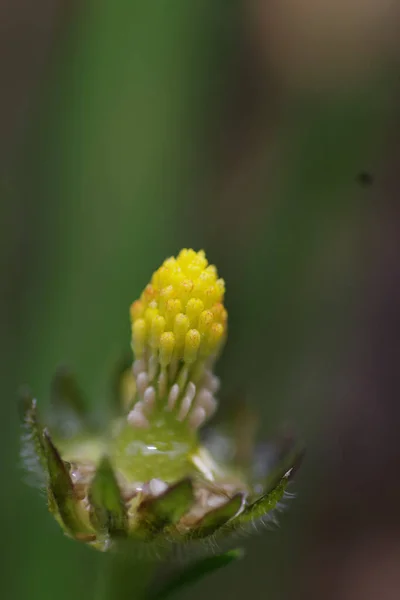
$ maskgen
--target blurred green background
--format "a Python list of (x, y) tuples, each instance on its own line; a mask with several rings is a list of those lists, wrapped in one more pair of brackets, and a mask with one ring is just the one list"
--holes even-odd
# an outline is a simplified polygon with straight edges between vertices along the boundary
[(81, 2), (7, 1), (1, 7), (3, 89), (1, 102), (1, 336), (2, 342), (1, 463), (2, 595), (9, 599), (133, 598), (125, 573), (111, 594), (100, 581), (109, 558), (65, 538), (47, 511), (43, 495), (25, 485), (19, 462), (19, 428), (15, 391), (28, 382), (45, 408), (51, 375), (61, 361), (72, 366), (87, 391), (92, 408), (104, 414), (112, 365), (129, 346), (128, 308), (162, 260), (185, 246), (204, 248), (226, 281), (231, 336), (218, 368), (226, 398), (243, 393), (258, 412), (265, 438), (289, 424), (306, 440), (308, 457), (294, 487), (297, 497), (277, 528), (243, 540), (248, 556), (235, 567), (215, 574), (181, 597), (237, 598), (246, 594), (277, 599), (296, 597), (334, 599), (399, 598), (399, 482), (399, 304), (400, 296), (398, 194), (398, 77), (397, 6), (389, 0), (304, 0), (301, 5), (294, 0), (170, 1), (85, 0)]

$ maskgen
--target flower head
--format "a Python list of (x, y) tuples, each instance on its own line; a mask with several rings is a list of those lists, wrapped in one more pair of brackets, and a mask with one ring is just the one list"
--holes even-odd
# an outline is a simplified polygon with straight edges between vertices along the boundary
[(181, 360), (187, 365), (216, 356), (226, 333), (227, 313), (223, 304), (225, 289), (224, 281), (218, 278), (217, 271), (214, 265), (209, 265), (204, 252), (183, 249), (177, 258), (172, 257), (165, 260), (163, 264), (152, 276), (151, 283), (146, 286), (139, 300), (135, 301), (131, 307), (132, 331), (132, 346), (137, 358), (142, 358), (148, 350), (157, 358), (162, 366), (166, 367), (174, 360)]
[(140, 399), (134, 406), (128, 417), (132, 426), (148, 429), (154, 420), (169, 421), (172, 427), (172, 418), (167, 419), (166, 410), (177, 421), (185, 424), (185, 430), (197, 430), (216, 410), (216, 401), (213, 395), (219, 384), (211, 371), (226, 336), (227, 322), (227, 312), (223, 304), (225, 288), (224, 280), (219, 279), (214, 265), (209, 265), (203, 250), (197, 253), (184, 248), (177, 257), (168, 258), (154, 274), (138, 300), (131, 305), (132, 347), (136, 359), (133, 364), (133, 370)]
[(64, 370), (57, 372), (52, 385), (52, 400), (56, 409), (51, 420), (52, 434), (40, 424), (34, 399), (27, 395), (24, 400), (24, 420), (23, 454), (27, 467), (40, 475), (47, 492), (49, 509), (68, 535), (103, 550), (113, 547), (122, 538), (163, 546), (217, 537), (243, 527), (278, 507), (300, 458), (300, 450), (291, 443), (277, 462), (261, 475), (252, 465), (215, 455), (199, 438), (198, 431), (212, 416), (217, 408), (216, 394), (220, 384), (212, 370), (227, 335), (227, 312), (224, 306), (225, 285), (213, 265), (209, 265), (204, 253), (183, 249), (176, 258), (168, 258), (155, 273), (141, 295), (130, 307), (134, 364), (120, 373), (118, 389), (119, 415), (113, 419), (105, 431), (93, 430), (89, 425), (80, 392), (70, 374)]

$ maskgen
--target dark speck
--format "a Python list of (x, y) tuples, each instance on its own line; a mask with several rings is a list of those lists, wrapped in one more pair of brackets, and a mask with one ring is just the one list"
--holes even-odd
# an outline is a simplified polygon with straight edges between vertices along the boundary
[(373, 176), (370, 172), (366, 171), (361, 171), (357, 176), (357, 181), (360, 185), (365, 186), (369, 186), (373, 184), (374, 180)]

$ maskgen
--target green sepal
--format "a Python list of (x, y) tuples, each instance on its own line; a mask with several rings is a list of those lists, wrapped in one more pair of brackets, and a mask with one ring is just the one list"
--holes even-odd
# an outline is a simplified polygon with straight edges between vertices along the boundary
[[(27, 469), (31, 470), (38, 466), (40, 471), (47, 471), (47, 461), (44, 448), (42, 435), (43, 429), (39, 421), (37, 413), (37, 406), (36, 399), (34, 399), (28, 389), (24, 388), (19, 395), (19, 409), (25, 433), (22, 437), (22, 457), (26, 464)], [(35, 466), (29, 464), (33, 459)]]
[(127, 532), (127, 516), (124, 502), (111, 464), (108, 457), (104, 456), (101, 461), (92, 480), (89, 491), (89, 499), (91, 507), (90, 518), (95, 529), (107, 533), (111, 536), (124, 536)]
[(247, 507), (240, 515), (229, 524), (234, 529), (239, 526), (244, 525), (265, 515), (274, 509), (283, 497), (284, 493), (289, 481), (288, 477), (284, 476), (274, 489), (261, 497), (252, 504)]
[(290, 479), (292, 479), (299, 468), (303, 459), (305, 452), (305, 448), (303, 444), (289, 439), (287, 446), (282, 448), (281, 455), (275, 467), (270, 472), (263, 482), (263, 496), (274, 490), (287, 473), (290, 473)]
[(195, 500), (192, 481), (188, 478), (185, 478), (170, 487), (162, 494), (154, 498), (149, 498), (145, 500), (138, 506), (137, 512), (138, 522), (133, 534), (145, 537), (151, 537), (163, 531), (164, 529), (177, 523), (181, 518), (191, 507)]
[(51, 405), (54, 410), (52, 414), (52, 422), (54, 426), (61, 434), (69, 437), (75, 434), (86, 425), (87, 418), (88, 404), (83, 393), (74, 376), (68, 368), (64, 366), (59, 366), (51, 381), (50, 394)]
[(180, 572), (169, 580), (163, 587), (149, 596), (149, 600), (163, 600), (185, 587), (192, 585), (207, 576), (215, 572), (220, 569), (225, 567), (243, 557), (245, 552), (241, 549), (234, 549), (221, 554), (203, 558), (195, 563), (190, 565), (184, 570)]
[(224, 525), (238, 513), (243, 505), (244, 501), (244, 494), (238, 493), (228, 500), (225, 504), (210, 511), (200, 520), (196, 528), (189, 533), (188, 538), (193, 539), (203, 538), (215, 533), (218, 529)]
[(42, 436), (44, 452), (47, 460), (48, 482), (48, 493), (49, 509), (53, 512), (57, 511), (56, 516), (67, 532), (72, 536), (83, 541), (91, 541), (95, 539), (95, 534), (89, 523), (84, 510), (81, 506), (75, 492), (74, 487), (68, 472), (66, 465), (60, 456), (50, 437), (49, 432), (45, 429)]
[(291, 461), (292, 465), (277, 481), (271, 478), (269, 486), (264, 490), (264, 494), (254, 502), (247, 507), (242, 513), (227, 525), (231, 529), (235, 529), (259, 518), (264, 516), (271, 511), (275, 509), (283, 497), (287, 486), (293, 477), (299, 467), (304, 454), (304, 448), (300, 453), (299, 448), (293, 456)]

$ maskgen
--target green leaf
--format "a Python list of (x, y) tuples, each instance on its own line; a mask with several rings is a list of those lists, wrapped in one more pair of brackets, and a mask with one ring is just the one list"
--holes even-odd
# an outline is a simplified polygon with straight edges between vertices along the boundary
[(124, 504), (114, 472), (108, 457), (103, 457), (97, 469), (89, 490), (89, 498), (91, 506), (91, 519), (92, 523), (96, 529), (104, 530), (112, 536), (120, 536), (126, 534), (127, 530), (127, 516)]
[(160, 532), (167, 527), (178, 522), (183, 515), (190, 509), (194, 502), (193, 486), (191, 480), (188, 478), (180, 481), (174, 485), (170, 486), (168, 490), (157, 497), (144, 500), (138, 507), (138, 525), (135, 530), (135, 534), (141, 534), (145, 536), (154, 535)]
[(244, 525), (265, 515), (274, 509), (283, 497), (287, 486), (297, 471), (304, 455), (304, 447), (296, 446), (283, 463), (274, 472), (268, 480), (263, 495), (250, 505), (236, 518), (226, 525), (232, 530), (236, 529), (240, 526)]
[(44, 450), (47, 462), (47, 467), (49, 478), (49, 506), (50, 510), (57, 510), (58, 515), (60, 522), (64, 527), (73, 537), (87, 541), (95, 539), (94, 532), (85, 518), (85, 512), (76, 496), (73, 484), (69, 475), (66, 465), (60, 456), (50, 437), (48, 430), (44, 429), (42, 437)]
[(223, 505), (209, 512), (203, 517), (194, 531), (190, 532), (189, 538), (193, 539), (198, 538), (203, 538), (213, 534), (217, 530), (224, 525), (238, 513), (242, 506), (244, 501), (244, 495), (240, 493), (234, 496)]
[(165, 584), (161, 589), (150, 595), (150, 600), (163, 600), (183, 588), (194, 584), (206, 576), (211, 574), (220, 569), (225, 567), (243, 557), (244, 553), (242, 549), (235, 549), (222, 554), (204, 558), (194, 564), (189, 565), (187, 569), (181, 572)]
[(232, 528), (237, 528), (237, 526), (246, 524), (265, 515), (275, 508), (283, 496), (290, 478), (285, 475), (274, 489), (257, 500), (243, 511), (232, 523)]
[(21, 455), (25, 466), (28, 471), (34, 472), (38, 475), (43, 475), (43, 471), (47, 471), (47, 463), (42, 438), (43, 430), (38, 420), (36, 399), (33, 398), (28, 388), (23, 388), (19, 394), (19, 411), (24, 428), (24, 432), (21, 439)]

